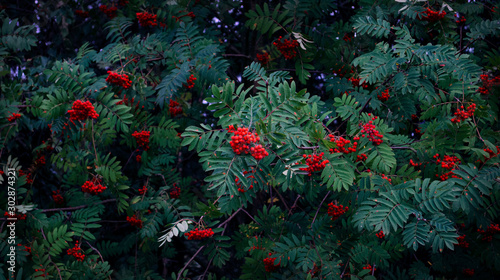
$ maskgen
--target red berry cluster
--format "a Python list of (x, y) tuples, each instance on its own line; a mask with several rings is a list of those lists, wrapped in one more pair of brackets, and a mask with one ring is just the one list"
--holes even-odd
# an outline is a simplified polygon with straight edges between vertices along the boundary
[(242, 127), (235, 129), (233, 125), (228, 126), (228, 132), (235, 134), (231, 138), (230, 144), (234, 152), (239, 155), (243, 153), (246, 154), (251, 154), (256, 160), (260, 160), (269, 155), (268, 153), (262, 145), (258, 144), (251, 147), (250, 145), (259, 142), (260, 138), (257, 133), (251, 133), (248, 128)]
[(157, 15), (154, 15), (147, 12), (143, 12), (141, 13), (136, 13), (137, 19), (139, 20), (139, 24), (144, 27), (153, 26), (157, 26)]
[(305, 155), (304, 153), (303, 157), (306, 161), (306, 164), (309, 166), (306, 168), (299, 168), (299, 170), (306, 171), (308, 172), (308, 176), (312, 176), (312, 173), (315, 172), (323, 170), (325, 167), (329, 162), (329, 160), (323, 160), (323, 156), (324, 154), (323, 152), (318, 155)]
[(17, 213), (13, 215), (12, 214), (11, 216), (7, 210), (4, 214), (5, 217), (13, 219), (22, 220), (26, 220), (26, 214), (17, 214)]
[(360, 86), (360, 83), (361, 78), (357, 78), (351, 77), (348, 80), (352, 82), (353, 87), (357, 87), (361, 86), (361, 87), (365, 89), (369, 87), (368, 86), (366, 83), (363, 82)]
[(329, 216), (333, 217), (330, 219), (335, 220), (336, 220), (342, 215), (348, 211), (348, 207), (346, 206), (345, 208), (343, 205), (339, 205), (339, 206), (333, 204), (335, 203), (332, 202), (328, 204), (328, 216)]
[(383, 91), (382, 94), (383, 95), (377, 95), (378, 99), (383, 102), (387, 101), (390, 97), (389, 93), (389, 89), (387, 89)]
[(137, 218), (138, 217), (134, 214), (133, 216), (127, 216), (126, 220), (133, 226), (137, 227), (138, 228), (142, 228), (143, 226), (143, 221)]
[(12, 115), (7, 118), (9, 122), (13, 122), (21, 117), (21, 114), (16, 113), (12, 113)]
[(461, 24), (466, 22), (466, 18), (463, 16), (458, 16), (457, 14), (457, 18), (456, 22), (457, 24)]
[(409, 164), (414, 167), (419, 167), (423, 164), (421, 163), (417, 163), (415, 162), (411, 159), (410, 158)]
[(107, 5), (100, 5), (99, 8), (103, 13), (105, 13), (108, 18), (112, 19), (116, 17), (117, 15), (117, 7), (109, 7), (108, 9)]
[(194, 87), (195, 83), (195, 82), (197, 79), (197, 77), (196, 79), (192, 73), (189, 78), (188, 78), (186, 82), (188, 84), (183, 84), (184, 87), (188, 89), (192, 89)]
[(467, 119), (473, 116), (474, 112), (476, 108), (476, 104), (472, 103), (474, 104), (469, 105), (466, 110), (464, 110), (464, 106), (461, 106), (460, 109), (457, 109), (457, 112), (454, 113), (455, 117), (451, 119), (451, 122), (456, 123), (458, 123)]
[[(30, 248), (32, 247), (26, 246), (24, 244), (24, 248), (23, 251), (28, 252), (26, 253), (31, 254), (32, 249)], [(18, 245), (16, 246), (23, 247), (23, 245), (19, 243), (20, 244), (16, 244)]]
[(78, 121), (82, 121), (88, 119), (86, 118), (96, 119), (100, 116), (96, 113), (94, 106), (90, 103), (90, 101), (83, 102), (80, 100), (76, 100), (72, 105), (72, 109), (67, 111), (70, 115), (70, 120), (73, 121), (77, 120)]
[[(352, 146), (347, 148), (346, 150), (345, 146), (350, 143), (351, 143), (351, 141), (343, 138), (344, 137), (338, 137), (336, 140), (335, 138), (331, 133), (327, 136), (330, 137), (330, 142), (334, 142), (335, 143), (337, 147), (333, 149), (334, 148), (330, 149), (330, 153), (341, 153), (348, 154), (356, 151), (358, 143), (358, 142), (353, 142)], [(360, 138), (356, 136), (352, 139), (355, 141), (358, 141)]]
[(487, 155), (489, 156), (485, 156), (483, 161), (482, 162), (484, 163), (491, 159), (492, 158), (498, 155), (500, 155), (500, 150), (499, 146), (496, 146), (497, 153), (496, 151), (496, 153), (491, 150), (491, 149), (488, 148), (482, 149), (489, 154)]
[(382, 239), (386, 236), (385, 235), (382, 230), (380, 232), (376, 234), (376, 237), (380, 238), (378, 239)]
[(363, 153), (359, 155), (357, 155), (357, 157), (356, 162), (363, 161), (363, 162), (367, 160), (367, 155)]
[(180, 189), (174, 182), (174, 186), (170, 192), (169, 195), (172, 199), (178, 199), (180, 196)]
[(475, 272), (474, 269), (466, 268), (462, 270), (462, 273), (467, 276), (474, 276)]
[[(281, 261), (276, 265), (274, 265), (276, 258), (275, 258), (268, 257), (263, 260), (266, 272), (272, 272), (278, 269), (279, 269)], [(269, 253), (269, 256), (273, 255), (271, 254), (273, 253)]]
[(106, 78), (106, 82), (120, 86), (126, 89), (130, 88), (132, 84), (132, 82), (126, 74), (120, 74), (110, 71), (108, 71), (108, 77)]
[(413, 122), (418, 122), (419, 121), (419, 117), (417, 115), (413, 114), (412, 113), (411, 118)]
[[(239, 182), (239, 178), (237, 176), (235, 179), (236, 186), (238, 187), (238, 191), (242, 193), (246, 192), (248, 190), (243, 189), (241, 185), (241, 182)], [(256, 171), (252, 171), (251, 173), (248, 171), (243, 171), (243, 173), (245, 176), (250, 173), (251, 174), (252, 174)], [(251, 175), (246, 178), (250, 179), (252, 179), (256, 178), (252, 175)], [(250, 184), (249, 188), (247, 189), (249, 190), (253, 189), (253, 184)]]
[(483, 84), (484, 85), (477, 90), (482, 94), (486, 95), (490, 93), (489, 92), (492, 86), (495, 86), (500, 85), (500, 76), (495, 77), (492, 79), (489, 78), (489, 75), (486, 74), (480, 75), (481, 80)]
[(436, 174), (437, 178), (438, 176), (441, 181), (444, 181), (448, 179), (451, 174), (452, 179), (453, 178), (459, 178), (458, 176), (454, 175), (452, 171), (454, 170), (461, 161), (455, 156), (452, 156), (444, 155), (442, 160), (439, 155), (440, 154), (437, 154), (432, 157), (436, 159), (436, 163), (439, 167), (440, 164), (442, 168), (450, 170), (450, 171), (445, 173), (441, 175), (440, 176)]
[(129, 5), (129, 1), (127, 0), (119, 0), (118, 3), (119, 6), (123, 7), (127, 5), (128, 3)]
[(424, 21), (435, 22), (441, 20), (446, 14), (446, 12), (444, 11), (438, 12), (440, 11), (433, 11), (432, 9), (428, 8), (427, 9), (427, 10), (423, 12), (419, 15), (420, 20)]
[(490, 224), (486, 230), (487, 231), (480, 229), (477, 230), (482, 236), (481, 240), (491, 242), (493, 238), (493, 235), (500, 233), (500, 228), (498, 224), (494, 225), (495, 224)]
[(457, 246), (465, 248), (469, 248), (469, 244), (465, 239), (466, 235), (462, 235), (457, 238), (458, 244)]
[(58, 204), (62, 204), (64, 203), (64, 199), (62, 195), (60, 194), (60, 190), (56, 190), (58, 191), (52, 191), (52, 197), (55, 203)]
[(261, 65), (267, 65), (269, 62), (270, 58), (268, 53), (266, 52), (262, 54), (256, 54), (257, 60)]
[[(260, 245), (256, 245), (258, 246), (253, 245), (248, 251), (251, 252), (253, 250), (257, 250), (257, 249), (261, 250), (266, 249)], [(259, 242), (258, 238), (259, 237), (255, 236), (255, 243), (252, 244), (258, 244)]]
[(375, 145), (379, 145), (383, 142), (382, 138), (384, 137), (375, 129), (375, 125), (373, 125), (373, 120), (377, 119), (379, 117), (373, 117), (369, 122), (362, 126), (361, 134), (363, 132), (362, 137), (366, 137)]
[(376, 270), (376, 268), (371, 266), (372, 265), (368, 264), (364, 267), (363, 268), (363, 269), (370, 270), (373, 274)]
[(203, 239), (212, 237), (214, 234), (213, 230), (211, 228), (200, 230), (197, 228), (195, 228), (195, 229), (189, 232), (186, 232), (185, 235), (186, 236), (188, 237), (188, 240), (201, 240)]
[(386, 176), (386, 175), (382, 173), (381, 175), (382, 179), (387, 179), (385, 180), (389, 181), (390, 184), (392, 180)]
[(32, 184), (33, 182), (33, 180), (31, 176), (31, 173), (26, 173), (22, 170), (20, 168), (19, 172), (19, 176), (22, 177), (24, 175), (26, 175), (26, 181), (28, 184)]
[(140, 195), (144, 195), (147, 191), (148, 190), (146, 186), (142, 186), (138, 191)]
[(136, 157), (136, 161), (140, 163), (142, 159), (141, 155), (137, 155)]
[(280, 36), (278, 40), (278, 41), (273, 43), (286, 59), (293, 59), (297, 54), (296, 47), (299, 45), (297, 40), (288, 39), (284, 39), (282, 43), (282, 37)]
[(343, 40), (347, 42), (350, 42), (352, 38), (350, 37), (348, 33), (347, 33), (343, 36)]
[(35, 161), (35, 165), (40, 166), (45, 165), (46, 163), (45, 155), (39, 155), (37, 159)]
[(174, 117), (178, 115), (182, 114), (183, 110), (179, 103), (178, 102), (173, 100), (174, 99), (170, 99), (169, 107), (169, 111), (172, 117)]
[(94, 183), (90, 181), (86, 181), (82, 187), (81, 187), (83, 192), (85, 193), (89, 193), (93, 195), (96, 195), (102, 193), (106, 188), (107, 187), (103, 186), (100, 184), (95, 185)]
[(85, 255), (81, 252), (82, 250), (80, 247), (79, 241), (76, 241), (74, 247), (67, 250), (67, 254), (70, 255), (74, 256), (78, 261), (83, 261), (85, 257)]
[[(46, 278), (47, 277), (48, 279), (49, 274), (47, 273), (45, 273), (45, 269), (41, 268), (39, 269), (35, 269), (35, 272), (42, 272), (44, 273), (33, 277), (35, 278), (42, 277)], [(40, 266), (42, 266), (41, 264)]]
[(148, 150), (149, 149), (149, 145), (150, 131), (143, 131), (139, 132), (135, 131), (132, 135), (136, 140), (138, 145), (144, 148), (144, 150)]
[(88, 18), (89, 16), (89, 12), (87, 11), (80, 10), (76, 10), (74, 11), (75, 15), (76, 15), (83, 18)]

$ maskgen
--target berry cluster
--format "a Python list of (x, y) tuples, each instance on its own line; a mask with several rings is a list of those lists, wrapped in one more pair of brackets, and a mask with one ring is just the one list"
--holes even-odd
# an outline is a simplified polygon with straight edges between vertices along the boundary
[(136, 161), (140, 163), (142, 159), (141, 155), (137, 155), (136, 157)]
[(123, 7), (127, 5), (128, 3), (129, 5), (129, 1), (127, 0), (119, 0), (118, 3), (119, 6)]
[(469, 248), (469, 243), (466, 241), (465, 240), (466, 235), (462, 235), (457, 238), (458, 244), (457, 246), (465, 248)]
[(375, 145), (379, 145), (383, 142), (382, 137), (383, 139), (383, 135), (380, 134), (379, 131), (375, 130), (375, 125), (373, 125), (373, 120), (374, 120), (378, 117), (373, 117), (369, 122), (362, 126), (362, 131), (361, 129), (362, 137), (366, 137)]
[(495, 77), (492, 79), (489, 78), (489, 75), (486, 74), (480, 75), (481, 80), (483, 84), (484, 85), (477, 90), (482, 94), (486, 95), (490, 93), (489, 92), (492, 86), (495, 86), (500, 85), (500, 76)]
[(498, 155), (500, 155), (500, 147), (498, 146), (496, 146), (497, 153), (496, 151), (496, 153), (492, 150), (489, 148), (488, 148), (483, 149), (484, 151), (488, 153), (488, 156), (485, 156), (483, 161), (482, 161), (483, 163)]
[[(275, 258), (268, 257), (263, 260), (266, 272), (272, 272), (278, 269), (279, 269), (281, 261), (276, 265), (274, 265), (276, 258)], [(271, 254), (273, 253), (269, 253), (269, 256), (273, 255)]]
[(13, 114), (6, 119), (10, 122), (13, 122), (21, 117), (21, 114), (15, 113), (11, 113)]
[(262, 54), (256, 54), (257, 60), (261, 65), (267, 65), (269, 62), (270, 58), (268, 53), (266, 52)]
[(347, 42), (350, 42), (352, 38), (350, 37), (348, 33), (347, 33), (343, 36), (343, 40)]
[(107, 5), (100, 5), (99, 8), (108, 18), (112, 19), (116, 17), (117, 15), (117, 7), (109, 7), (108, 9)]
[(79, 241), (76, 241), (74, 247), (67, 250), (67, 254), (70, 255), (74, 256), (78, 261), (83, 261), (85, 257), (85, 255), (81, 252), (82, 250), (80, 247)]
[(133, 226), (137, 227), (138, 228), (142, 228), (143, 226), (143, 221), (137, 218), (138, 217), (134, 214), (133, 216), (127, 216), (126, 220)]
[(296, 47), (299, 45), (297, 40), (288, 39), (284, 39), (282, 43), (282, 37), (280, 36), (278, 40), (278, 41), (273, 43), (286, 59), (293, 59), (297, 54)]
[(376, 234), (376, 237), (380, 238), (378, 239), (382, 239), (386, 236), (385, 235), (382, 230), (380, 232)]
[(457, 112), (454, 113), (455, 117), (451, 119), (451, 122), (454, 123), (458, 123), (467, 119), (473, 116), (474, 112), (476, 108), (476, 104), (472, 103), (474, 104), (469, 105), (466, 110), (464, 110), (464, 106), (461, 106), (460, 109), (457, 109)]
[[(42, 277), (46, 278), (47, 277), (48, 279), (49, 274), (47, 273), (45, 273), (45, 269), (41, 268), (39, 269), (35, 269), (35, 272), (44, 272), (41, 274), (33, 277), (35, 278)], [(40, 266), (42, 266), (41, 264)]]
[(19, 177), (23, 177), (21, 176), (26, 175), (26, 181), (28, 184), (32, 184), (33, 182), (33, 180), (31, 176), (31, 173), (26, 173), (22, 170), (20, 168), (19, 173)]
[(77, 120), (78, 121), (82, 121), (88, 119), (86, 118), (96, 119), (100, 116), (96, 113), (94, 106), (88, 101), (83, 102), (80, 100), (76, 100), (72, 105), (72, 109), (67, 111), (70, 115), (70, 120), (73, 121)]
[(487, 231), (480, 229), (476, 230), (482, 235), (482, 238), (480, 238), (484, 241), (491, 242), (493, 238), (493, 235), (500, 233), (500, 228), (498, 224), (494, 225), (495, 224), (490, 224), (486, 230)]
[(329, 162), (329, 160), (323, 160), (323, 156), (324, 154), (323, 152), (318, 155), (305, 155), (304, 153), (303, 157), (306, 161), (306, 164), (309, 166), (306, 168), (299, 168), (299, 170), (306, 171), (308, 172), (308, 176), (312, 176), (312, 173), (315, 172), (323, 170), (325, 167)]
[(189, 232), (186, 232), (185, 235), (186, 236), (188, 237), (188, 240), (201, 240), (203, 239), (212, 237), (214, 234), (213, 230), (211, 228), (200, 230), (197, 228), (195, 228), (195, 229)]
[(142, 186), (139, 190), (138, 188), (138, 191), (140, 195), (144, 195), (147, 191), (148, 190), (146, 186)]
[(415, 162), (411, 159), (410, 158), (409, 164), (414, 167), (419, 167), (423, 164), (421, 163), (417, 163)]
[(195, 82), (197, 79), (197, 77), (196, 79), (192, 73), (189, 78), (188, 78), (186, 82), (188, 84), (183, 84), (184, 87), (188, 89), (192, 89), (194, 87), (195, 83)]
[(475, 272), (474, 269), (466, 268), (462, 270), (462, 273), (467, 276), (474, 276)]
[(389, 89), (387, 89), (383, 91), (382, 94), (383, 95), (377, 95), (378, 99), (383, 102), (387, 101), (390, 97), (389, 93)]
[(413, 122), (418, 122), (419, 120), (419, 116), (418, 116), (414, 114), (413, 115), (412, 113), (411, 118)]
[(352, 83), (353, 87), (358, 87), (360, 86), (365, 89), (369, 87), (368, 86), (366, 83), (363, 82), (361, 85), (360, 82), (361, 78), (357, 78), (351, 77), (348, 79)]
[(178, 115), (182, 114), (183, 110), (179, 103), (178, 102), (173, 100), (174, 99), (170, 99), (169, 107), (169, 111), (172, 117), (174, 117)]
[(336, 220), (342, 215), (348, 211), (348, 207), (346, 206), (345, 208), (343, 205), (339, 205), (339, 206), (333, 204), (335, 203), (332, 202), (328, 204), (328, 216), (332, 216), (331, 220)]
[(153, 26), (157, 26), (157, 15), (154, 15), (147, 12), (143, 12), (141, 13), (136, 13), (137, 19), (139, 20), (139, 24), (144, 27)]
[(441, 20), (446, 14), (446, 12), (444, 11), (438, 12), (440, 11), (433, 11), (432, 9), (428, 8), (427, 9), (427, 10), (423, 12), (419, 15), (420, 20), (424, 21), (435, 22)]
[(363, 161), (363, 162), (367, 160), (367, 155), (363, 153), (359, 155), (357, 155), (357, 157), (356, 162)]
[(62, 195), (60, 194), (60, 190), (56, 190), (58, 191), (52, 191), (52, 197), (55, 203), (60, 205), (64, 203), (64, 199)]
[(45, 165), (46, 163), (45, 155), (39, 155), (39, 156), (35, 161), (35, 165), (40, 166)]
[(138, 145), (144, 148), (144, 150), (148, 150), (149, 149), (149, 145), (150, 131), (143, 131), (139, 132), (135, 131), (132, 135), (136, 140)]
[[(248, 190), (243, 189), (241, 185), (241, 182), (239, 182), (239, 178), (237, 176), (235, 179), (236, 186), (238, 187), (238, 191), (242, 193), (246, 192)], [(243, 173), (245, 176), (251, 172), (248, 171), (243, 171)], [(252, 179), (256, 178), (252, 175), (251, 175), (246, 178)], [(250, 184), (249, 188), (248, 188), (249, 190), (253, 189), (253, 184)], [(252, 171), (252, 173), (250, 174), (252, 174), (256, 171)], [(256, 182), (255, 180), (254, 182)]]
[(386, 179), (390, 184), (392, 180), (386, 176), (386, 175), (382, 173), (381, 175), (382, 179)]
[(465, 23), (466, 22), (466, 18), (463, 16), (458, 16), (457, 14), (456, 18), (457, 17), (456, 23), (459, 24)]
[[(31, 254), (32, 250), (31, 247), (24, 245), (24, 247), (23, 251), (28, 252), (26, 253)], [(20, 244), (16, 244), (18, 245), (16, 246), (23, 247), (23, 245), (19, 243)]]
[(172, 189), (169, 194), (169, 196), (173, 199), (178, 199), (180, 196), (180, 189), (176, 184), (175, 182), (174, 185)]
[(96, 195), (102, 193), (106, 188), (107, 187), (103, 186), (100, 184), (95, 185), (94, 183), (90, 181), (86, 181), (82, 187), (81, 187), (83, 192), (85, 193), (89, 193), (93, 195)]
[(371, 266), (372, 265), (368, 264), (364, 267), (363, 268), (363, 269), (368, 270), (370, 270), (373, 274), (376, 270), (376, 268)]
[[(344, 137), (338, 137), (336, 140), (335, 138), (331, 133), (327, 136), (330, 137), (330, 142), (334, 142), (335, 143), (337, 147), (333, 149), (334, 148), (330, 149), (330, 153), (341, 153), (348, 154), (356, 151), (358, 143), (358, 142), (353, 142), (352, 146), (347, 148), (346, 150), (345, 146), (350, 143), (351, 143), (351, 141), (343, 138)], [(355, 141), (358, 141), (360, 138), (356, 136), (352, 139)]]
[(450, 175), (454, 178), (459, 178), (458, 176), (454, 175), (452, 171), (457, 167), (457, 165), (461, 163), (460, 158), (459, 160), (456, 156), (452, 156), (444, 155), (442, 160), (439, 154), (435, 154), (432, 158), (436, 159), (436, 164), (441, 166), (441, 167), (450, 171), (445, 173), (441, 175), (440, 176), (436, 174), (436, 176), (440, 178), (441, 181), (444, 181), (448, 179)]
[(74, 11), (75, 15), (76, 15), (83, 18), (88, 18), (89, 16), (89, 12), (87, 11), (80, 10), (76, 10)]
[(10, 215), (8, 211), (7, 210), (4, 214), (5, 217), (12, 219), (22, 220), (26, 220), (26, 214), (17, 214), (17, 213), (13, 215)]
[(231, 138), (230, 144), (234, 152), (239, 155), (243, 153), (246, 154), (251, 154), (256, 160), (260, 160), (269, 155), (268, 153), (262, 145), (258, 144), (251, 147), (250, 145), (259, 142), (260, 138), (257, 133), (253, 133), (248, 130), (248, 128), (242, 127), (235, 129), (233, 125), (228, 126), (228, 132), (235, 134)]
[(126, 89), (130, 88), (132, 84), (132, 82), (126, 74), (120, 74), (110, 71), (108, 71), (108, 77), (106, 78), (106, 82), (120, 86)]

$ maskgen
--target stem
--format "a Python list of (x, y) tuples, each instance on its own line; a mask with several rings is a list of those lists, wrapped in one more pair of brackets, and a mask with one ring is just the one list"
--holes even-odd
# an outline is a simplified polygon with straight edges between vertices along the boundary
[[(87, 207), (91, 205), (81, 205), (79, 206), (62, 208), (58, 208), (46, 209), (41, 210), (42, 213), (45, 212), (65, 211), (71, 211), (81, 209)], [(109, 202), (113, 202), (117, 200), (115, 199), (106, 199), (108, 200), (103, 200), (103, 201), (92, 204), (92, 205), (97, 204), (103, 204)]]
[(321, 202), (319, 206), (315, 215), (311, 224), (311, 226), (313, 225), (321, 207), (324, 202), (330, 193), (330, 192), (329, 190)]

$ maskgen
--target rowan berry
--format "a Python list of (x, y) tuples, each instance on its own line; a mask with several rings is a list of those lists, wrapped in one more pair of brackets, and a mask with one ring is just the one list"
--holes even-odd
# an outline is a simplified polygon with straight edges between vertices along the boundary
[(75, 15), (76, 15), (82, 18), (88, 18), (89, 16), (89, 12), (87, 11), (80, 10), (76, 10), (74, 11)]
[(469, 248), (469, 243), (466, 241), (465, 240), (466, 235), (462, 235), (457, 238), (458, 244), (457, 246), (465, 248)]
[(344, 137), (340, 137), (334, 138), (336, 137), (329, 133), (328, 137), (330, 137), (330, 142), (334, 142), (335, 143), (337, 147), (329, 149), (330, 153), (341, 153), (348, 154), (356, 151), (358, 143), (357, 140), (359, 140), (359, 137), (354, 137), (354, 141), (351, 147), (345, 148), (346, 145), (351, 143), (351, 141), (343, 138)]
[(364, 82), (360, 84), (360, 82), (361, 78), (357, 78), (351, 77), (348, 79), (352, 83), (353, 87), (358, 87), (360, 86), (365, 89), (368, 88), (368, 84), (364, 83)]
[(188, 89), (192, 89), (194, 87), (195, 83), (195, 82), (197, 79), (197, 77), (196, 79), (192, 73), (188, 79), (187, 78), (186, 84), (183, 84), (184, 87)]
[(117, 15), (117, 7), (115, 7), (113, 6), (108, 8), (107, 5), (100, 5), (99, 8), (108, 18), (112, 19), (116, 17)]
[(378, 239), (383, 239), (385, 236), (384, 232), (381, 230), (380, 232), (376, 234), (376, 237), (380, 238)]
[(172, 189), (169, 194), (170, 198), (174, 199), (178, 199), (180, 196), (180, 189), (175, 183)]
[(435, 11), (429, 8), (426, 9), (426, 10), (418, 15), (419, 19), (423, 21), (435, 22), (441, 20), (446, 14), (446, 12), (444, 11)]
[(201, 240), (203, 239), (212, 237), (214, 234), (213, 230), (211, 228), (200, 230), (197, 228), (195, 228), (195, 229), (185, 233), (186, 234), (184, 235), (188, 237), (188, 240)]
[(262, 53), (264, 54), (256, 54), (257, 60), (261, 65), (267, 65), (269, 62), (270, 58), (268, 53), (266, 52)]
[(82, 187), (82, 192), (87, 193), (91, 193), (89, 194), (96, 195), (102, 193), (106, 188), (107, 187), (103, 186), (100, 184), (95, 185), (94, 183), (90, 181), (86, 181)]
[(297, 40), (291, 39), (284, 39), (282, 43), (282, 38), (281, 35), (277, 41), (273, 43), (286, 59), (293, 59), (297, 54), (296, 48), (299, 44)]
[(362, 131), (361, 129), (362, 137), (366, 137), (375, 145), (379, 145), (383, 142), (382, 137), (383, 139), (383, 135), (379, 134), (381, 133), (375, 129), (376, 127), (377, 126), (373, 125), (373, 120), (374, 120), (378, 117), (375, 117), (367, 123), (362, 126)]
[(171, 99), (170, 98), (169, 107), (169, 111), (172, 117), (174, 117), (183, 113), (183, 111), (182, 107), (178, 102)]
[(21, 114), (16, 113), (12, 113), (12, 115), (7, 118), (9, 122), (13, 122), (21, 117)]
[(357, 159), (356, 162), (363, 161), (363, 162), (367, 160), (367, 155), (363, 153), (359, 155), (357, 155)]
[(141, 155), (137, 155), (136, 157), (136, 161), (140, 163), (142, 160), (142, 159)]
[(139, 24), (143, 27), (153, 26), (157, 26), (157, 15), (154, 15), (147, 12), (143, 12), (141, 13), (136, 13), (137, 19), (139, 20)]
[(368, 264), (364, 267), (363, 268), (363, 269), (370, 270), (373, 274), (376, 270), (376, 268), (371, 266), (372, 265)]
[(55, 203), (58, 204), (62, 204), (64, 203), (64, 199), (62, 195), (60, 194), (60, 190), (56, 190), (58, 191), (52, 191), (52, 197)]
[(381, 95), (377, 95), (378, 99), (383, 102), (387, 101), (390, 97), (389, 93), (389, 89), (387, 89), (383, 91)]
[(493, 235), (500, 233), (500, 228), (498, 224), (490, 224), (486, 230), (487, 231), (480, 229), (476, 230), (482, 235), (482, 238), (480, 238), (484, 241), (491, 242), (493, 238)]
[(77, 120), (78, 121), (83, 121), (89, 118), (93, 119), (97, 119), (99, 116), (96, 112), (94, 107), (90, 102), (90, 101), (83, 102), (80, 100), (76, 100), (72, 105), (72, 109), (67, 111), (70, 115), (70, 120), (73, 121)]
[(475, 272), (474, 269), (466, 268), (462, 270), (462, 273), (467, 276), (474, 276)]
[[(268, 257), (263, 260), (266, 272), (272, 272), (278, 269), (279, 269), (281, 261), (276, 265), (274, 263), (276, 259), (276, 257), (274, 258)], [(273, 255), (271, 254), (273, 253), (269, 253), (269, 256)]]
[(315, 172), (323, 170), (325, 167), (329, 162), (329, 160), (323, 160), (324, 153), (323, 152), (318, 155), (305, 155), (304, 153), (303, 158), (305, 159), (306, 163), (309, 166), (306, 168), (299, 168), (299, 170), (306, 171), (308, 172), (308, 176), (312, 176), (312, 173)]
[(137, 227), (138, 228), (142, 228), (143, 226), (143, 221), (137, 218), (138, 217), (134, 214), (133, 216), (127, 216), (126, 220), (133, 226)]
[(256, 134), (249, 131), (248, 128), (242, 127), (235, 129), (233, 125), (228, 126), (228, 132), (235, 134), (231, 138), (230, 144), (234, 152), (239, 155), (243, 153), (244, 154), (250, 154), (258, 161), (269, 155), (268, 153), (262, 145), (256, 143), (260, 141), (260, 137)]
[(147, 191), (148, 190), (146, 186), (142, 186), (138, 191), (140, 195), (144, 195)]
[(451, 122), (454, 123), (458, 123), (467, 119), (473, 116), (474, 112), (476, 108), (476, 104), (472, 103), (474, 104), (469, 105), (466, 110), (464, 110), (464, 106), (462, 106), (454, 113), (455, 117), (451, 119)]
[(82, 253), (82, 249), (80, 247), (79, 241), (76, 241), (74, 247), (67, 250), (67, 254), (70, 255), (74, 256), (78, 261), (83, 261), (85, 257), (86, 256)]
[(124, 74), (119, 74), (115, 72), (109, 71), (108, 72), (108, 77), (106, 78), (106, 82), (123, 87), (123, 88), (127, 89), (131, 87), (132, 83), (128, 75)]
[(414, 167), (419, 167), (423, 164), (421, 163), (417, 163), (415, 162), (411, 159), (410, 158), (409, 164)]
[(150, 135), (150, 131), (144, 131), (138, 132), (136, 131), (131, 135), (135, 138), (138, 145), (144, 148), (144, 150), (148, 150), (149, 148)]
[(328, 216), (332, 216), (331, 220), (337, 220), (339, 217), (347, 212), (349, 208), (347, 206), (345, 207), (342, 205), (334, 205), (334, 203), (332, 202), (328, 204)]

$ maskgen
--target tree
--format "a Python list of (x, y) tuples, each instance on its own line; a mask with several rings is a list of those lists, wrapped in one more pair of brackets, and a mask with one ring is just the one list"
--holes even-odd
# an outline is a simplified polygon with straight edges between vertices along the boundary
[[(22, 6), (13, 0), (1, 5), (0, 75), (2, 96), (0, 109), (2, 185), (1, 206), (6, 205), (1, 228), (0, 250), (4, 253), (4, 279), (15, 269), (15, 277), (43, 279), (210, 279), (227, 278), (250, 279), (375, 279), (470, 278), (492, 279), (499, 274), (499, 230), (498, 221), (500, 188), (498, 107), (500, 91), (498, 37), (500, 33), (499, 15), (490, 1), (448, 3), (440, 1), (246, 1), (240, 2), (123, 0), (117, 1), (48, 1)], [(16, 227), (14, 250), (9, 242), (13, 219)], [(9, 197), (16, 197), (16, 208), (9, 208)], [(14, 251), (16, 264), (7, 262)]]

